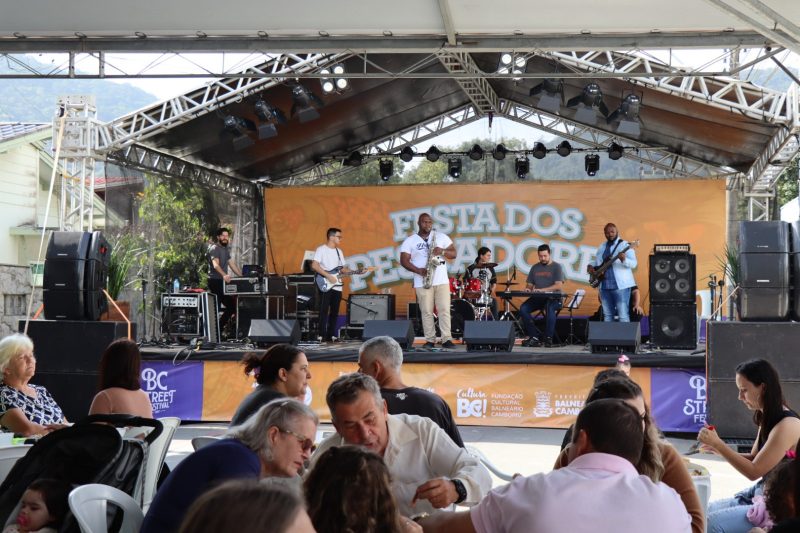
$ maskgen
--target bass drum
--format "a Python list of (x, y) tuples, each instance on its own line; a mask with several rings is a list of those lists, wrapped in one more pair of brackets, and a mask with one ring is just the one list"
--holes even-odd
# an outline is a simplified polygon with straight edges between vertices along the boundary
[(454, 337), (459, 338), (463, 337), (465, 321), (474, 321), (476, 316), (475, 308), (469, 301), (462, 299), (456, 299), (451, 302), (451, 333)]

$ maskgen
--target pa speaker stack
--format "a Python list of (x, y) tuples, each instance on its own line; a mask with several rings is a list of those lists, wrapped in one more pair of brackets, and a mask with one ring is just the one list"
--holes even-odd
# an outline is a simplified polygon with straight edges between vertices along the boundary
[(651, 334), (650, 343), (661, 348), (694, 349), (697, 343), (696, 300), (696, 256), (690, 253), (689, 244), (665, 245), (656, 244), (653, 253), (649, 258), (650, 329)]
[(93, 232), (53, 232), (48, 243), (43, 274), (43, 298), (45, 318), (65, 320), (99, 320), (100, 316), (107, 308), (107, 300), (102, 291), (106, 288), (107, 281), (110, 246), (100, 231)]
[(797, 253), (790, 255), (790, 224), (780, 221), (740, 222), (739, 244), (740, 284), (738, 299), (740, 319), (744, 321), (779, 321), (788, 319), (790, 307), (790, 258), (797, 258)]

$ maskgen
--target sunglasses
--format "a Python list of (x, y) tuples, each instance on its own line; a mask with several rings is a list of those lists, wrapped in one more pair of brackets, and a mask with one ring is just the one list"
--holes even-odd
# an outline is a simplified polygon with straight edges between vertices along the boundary
[(314, 448), (314, 443), (311, 439), (304, 436), (296, 433), (290, 430), (279, 428), (280, 432), (293, 436), (298, 441), (301, 446), (302, 452), (310, 451)]

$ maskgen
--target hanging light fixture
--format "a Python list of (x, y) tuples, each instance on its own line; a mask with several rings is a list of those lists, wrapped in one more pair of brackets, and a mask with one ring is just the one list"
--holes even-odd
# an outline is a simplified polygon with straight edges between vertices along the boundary
[(595, 176), (599, 170), (600, 164), (600, 157), (596, 154), (587, 154), (585, 157), (585, 170), (587, 174), (591, 177)]
[(453, 178), (457, 179), (461, 176), (462, 170), (462, 163), (461, 159), (457, 158), (450, 158), (448, 161), (448, 174)]
[(572, 150), (571, 144), (566, 140), (565, 140), (558, 144), (556, 151), (560, 156), (565, 157), (569, 156)]
[(431, 145), (431, 147), (427, 150), (426, 155), (426, 159), (430, 162), (437, 162), (441, 156), (441, 152), (435, 145)]
[(517, 158), (515, 162), (515, 171), (518, 179), (525, 180), (530, 170), (530, 161), (527, 157), (523, 157)]

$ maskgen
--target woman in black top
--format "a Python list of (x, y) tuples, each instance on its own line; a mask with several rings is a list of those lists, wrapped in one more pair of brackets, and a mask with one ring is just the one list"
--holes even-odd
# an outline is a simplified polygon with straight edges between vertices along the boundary
[(476, 279), (481, 281), (482, 293), (481, 297), (476, 300), (479, 305), (487, 305), (491, 312), (493, 319), (497, 320), (497, 303), (495, 299), (492, 295), (497, 281), (497, 277), (493, 266), (489, 267), (484, 265), (492, 264), (492, 253), (488, 247), (480, 247), (475, 262), (466, 268), (465, 279)]

